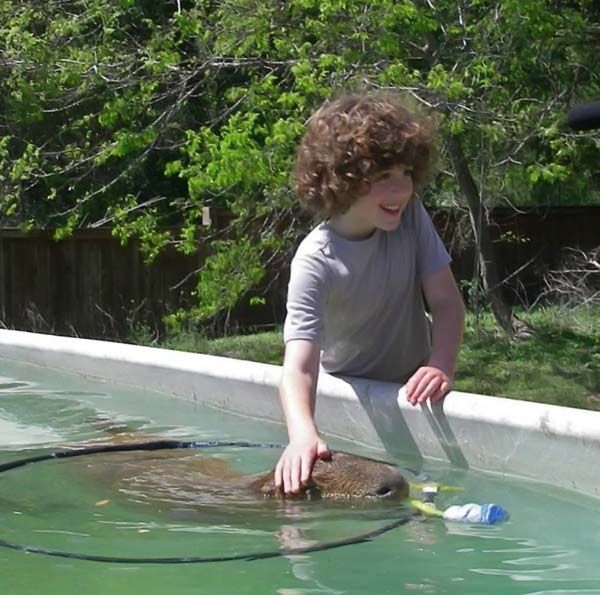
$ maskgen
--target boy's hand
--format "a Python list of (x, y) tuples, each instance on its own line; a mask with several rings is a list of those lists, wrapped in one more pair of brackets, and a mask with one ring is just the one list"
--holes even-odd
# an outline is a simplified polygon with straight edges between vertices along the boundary
[(452, 388), (452, 382), (448, 375), (439, 368), (431, 366), (423, 366), (418, 369), (408, 381), (406, 385), (406, 395), (407, 401), (413, 405), (421, 404), (429, 400), (433, 403), (441, 401)]
[(288, 494), (293, 493), (299, 493), (301, 489), (309, 480), (311, 475), (314, 462), (317, 458), (327, 459), (330, 455), (327, 444), (317, 435), (297, 441), (291, 441), (282, 454), (275, 468), (275, 484), (278, 489), (282, 489), (284, 493)]

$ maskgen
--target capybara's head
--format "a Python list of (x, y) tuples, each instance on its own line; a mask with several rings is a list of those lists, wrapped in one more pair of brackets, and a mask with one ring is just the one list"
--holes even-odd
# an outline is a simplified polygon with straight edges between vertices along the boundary
[[(328, 460), (316, 459), (311, 478), (308, 484), (304, 486), (300, 494), (285, 495), (286, 498), (295, 497), (315, 497), (335, 499), (352, 498), (372, 498), (376, 499), (387, 498), (407, 498), (409, 491), (409, 486), (406, 480), (396, 468), (387, 464), (359, 456), (338, 452), (333, 452)], [(253, 488), (267, 497), (282, 497), (282, 493), (276, 489), (274, 481), (274, 470), (253, 482)]]

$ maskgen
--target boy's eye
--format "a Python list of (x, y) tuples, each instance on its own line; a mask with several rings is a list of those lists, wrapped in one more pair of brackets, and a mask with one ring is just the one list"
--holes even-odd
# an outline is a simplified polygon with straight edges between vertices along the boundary
[(374, 175), (373, 181), (376, 182), (384, 181), (390, 178), (390, 173), (388, 172), (385, 173), (382, 173), (375, 176)]
[(400, 167), (389, 171), (383, 172), (374, 177), (373, 181), (376, 182), (385, 181), (394, 176), (402, 175), (405, 176), (412, 176), (413, 172), (413, 168), (409, 166), (405, 167)]

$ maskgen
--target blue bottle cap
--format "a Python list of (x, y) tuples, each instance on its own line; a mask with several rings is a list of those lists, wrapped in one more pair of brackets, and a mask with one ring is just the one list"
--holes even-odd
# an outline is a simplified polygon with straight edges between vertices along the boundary
[(509, 519), (509, 513), (499, 505), (491, 503), (489, 504), (483, 504), (481, 507), (482, 519), (485, 523), (491, 525), (503, 522)]

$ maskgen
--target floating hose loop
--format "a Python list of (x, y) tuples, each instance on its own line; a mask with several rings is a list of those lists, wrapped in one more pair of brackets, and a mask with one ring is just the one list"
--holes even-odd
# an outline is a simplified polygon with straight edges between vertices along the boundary
[(0, 473), (30, 464), (49, 460), (69, 458), (111, 452), (146, 451), (174, 449), (199, 448), (203, 449), (221, 447), (271, 448), (282, 448), (283, 445), (267, 443), (254, 443), (242, 441), (190, 441), (168, 440), (153, 441), (119, 444), (105, 444), (52, 452), (45, 454), (17, 460), (0, 465)]
[[(0, 539), (0, 547), (28, 553), (39, 554), (48, 556), (104, 563), (127, 564), (189, 564), (236, 561), (252, 561), (303, 554), (334, 549), (367, 542), (396, 528), (409, 522), (414, 514), (410, 513), (403, 517), (395, 520), (375, 530), (352, 537), (310, 546), (246, 554), (236, 554), (220, 556), (152, 557), (105, 556), (41, 548), (36, 546), (29, 546), (10, 542)], [(239, 441), (198, 441), (158, 440), (123, 444), (108, 444), (57, 451), (0, 464), (0, 474), (18, 468), (31, 464), (52, 460), (72, 458), (110, 452), (146, 451), (193, 448), (204, 449), (225, 447), (246, 448), (284, 448), (280, 444)], [(373, 461), (382, 462), (368, 457), (362, 457)]]

